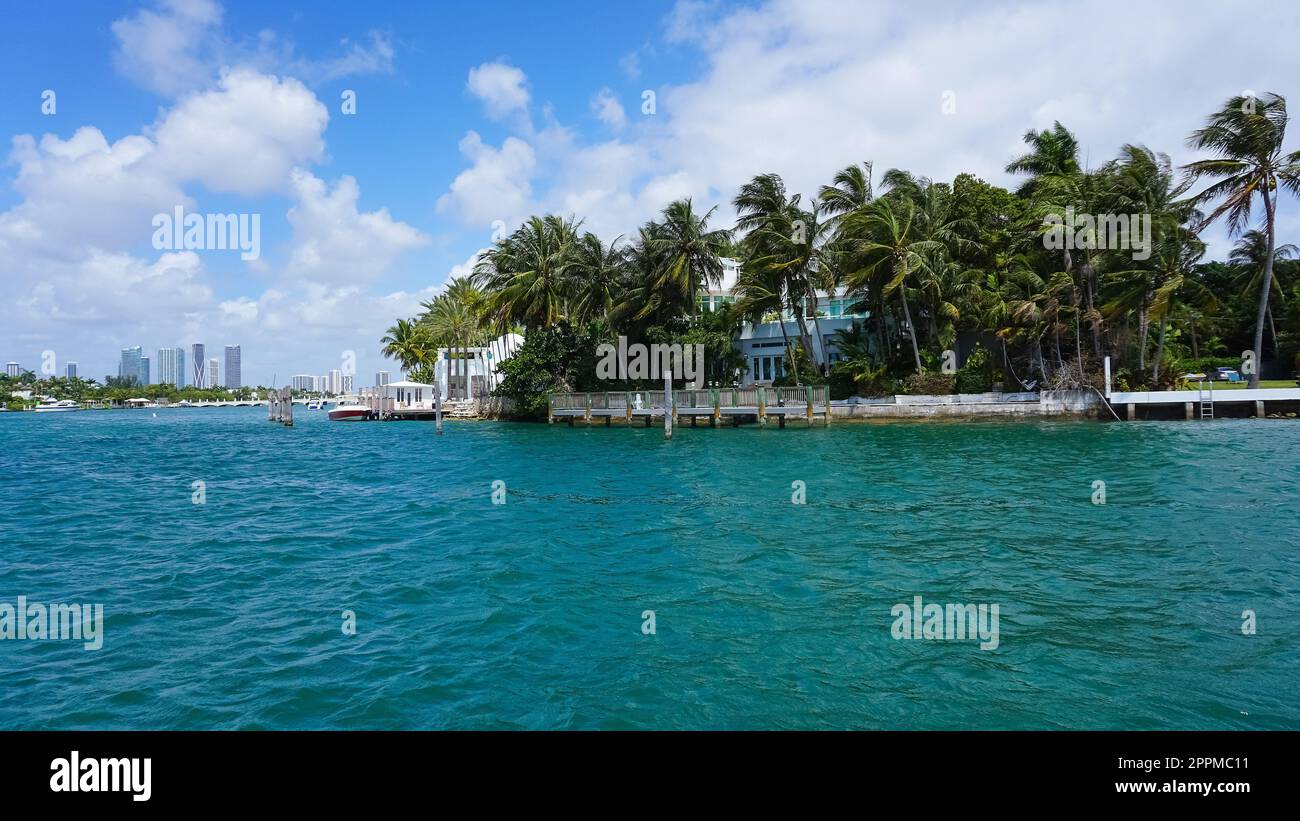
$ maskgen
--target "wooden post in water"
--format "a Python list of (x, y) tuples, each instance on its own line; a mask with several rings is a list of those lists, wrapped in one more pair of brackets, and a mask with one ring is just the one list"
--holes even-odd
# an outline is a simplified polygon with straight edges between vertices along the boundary
[[(553, 395), (549, 394), (547, 395), (548, 403), (548, 424), (553, 424), (554, 420), (554, 399)], [(440, 391), (438, 397), (438, 405), (440, 410)]]
[(287, 427), (292, 427), (294, 423), (293, 420), (293, 408), (291, 392), (290, 388), (286, 387), (281, 392), (283, 410), (282, 411), (283, 424)]
[[(441, 400), (441, 390), (439, 386), (435, 385), (435, 426), (437, 435), (442, 435), (443, 431)], [(552, 417), (547, 421), (554, 421)]]
[(672, 370), (667, 370), (663, 374), (663, 439), (672, 439)]
[(760, 427), (766, 427), (768, 421), (766, 411), (766, 390), (762, 385), (756, 388), (757, 395), (758, 419)]

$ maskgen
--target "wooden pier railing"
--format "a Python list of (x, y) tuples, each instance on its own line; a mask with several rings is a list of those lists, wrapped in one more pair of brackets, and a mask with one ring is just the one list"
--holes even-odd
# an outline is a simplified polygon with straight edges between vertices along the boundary
[(783, 428), (787, 418), (804, 417), (810, 424), (817, 416), (829, 425), (830, 415), (827, 386), (788, 386), (782, 387), (751, 386), (745, 387), (628, 391), (556, 393), (548, 394), (548, 421), (553, 423), (557, 418), (566, 419), (571, 426), (576, 418), (590, 423), (595, 418), (604, 418), (606, 426), (617, 417), (630, 423), (634, 419), (642, 419), (648, 427), (653, 417), (663, 418), (668, 411), (673, 418), (688, 417), (693, 427), (697, 418), (705, 417), (713, 427), (725, 416), (737, 424), (743, 417), (752, 417), (764, 426), (774, 416)]

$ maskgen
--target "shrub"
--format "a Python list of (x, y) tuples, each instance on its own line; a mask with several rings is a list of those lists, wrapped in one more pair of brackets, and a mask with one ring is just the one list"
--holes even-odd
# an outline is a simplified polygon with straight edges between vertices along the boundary
[(981, 346), (977, 345), (956, 374), (955, 385), (957, 393), (985, 393), (992, 389), (993, 376), (989, 352)]
[(908, 394), (931, 395), (937, 395), (950, 394), (954, 392), (955, 376), (938, 372), (921, 372), (908, 377), (904, 382), (904, 392)]

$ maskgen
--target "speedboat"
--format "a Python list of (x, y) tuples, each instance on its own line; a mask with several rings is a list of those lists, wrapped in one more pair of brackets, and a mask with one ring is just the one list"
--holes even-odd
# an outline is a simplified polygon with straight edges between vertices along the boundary
[(322, 410), (325, 404), (323, 400), (315, 399), (307, 402), (307, 410)]
[(332, 421), (362, 421), (368, 419), (371, 412), (369, 406), (353, 403), (342, 403), (328, 411), (328, 419)]
[(34, 410), (38, 413), (77, 411), (81, 408), (74, 400), (62, 400), (54, 401), (47, 398), (40, 403)]

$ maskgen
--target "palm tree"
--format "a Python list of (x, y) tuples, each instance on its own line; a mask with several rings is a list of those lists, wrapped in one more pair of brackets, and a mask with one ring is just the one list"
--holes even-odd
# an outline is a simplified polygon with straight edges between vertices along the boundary
[[(1245, 273), (1235, 281), (1247, 293), (1257, 293), (1262, 281), (1265, 257), (1267, 253), (1268, 239), (1266, 234), (1256, 229), (1251, 229), (1242, 234), (1229, 256), (1229, 262), (1244, 267)], [(1276, 262), (1292, 259), (1300, 252), (1294, 244), (1286, 244), (1275, 248), (1273, 254), (1274, 268), (1276, 271)], [(1273, 317), (1271, 296), (1267, 312), (1267, 319), (1274, 345), (1274, 355), (1278, 353), (1277, 333)], [(1279, 276), (1274, 276), (1272, 284), (1273, 292), (1279, 300), (1284, 298), (1284, 288)]]
[(706, 285), (720, 283), (723, 271), (721, 260), (730, 248), (730, 233), (723, 229), (708, 229), (708, 222), (716, 207), (701, 215), (695, 214), (690, 198), (671, 202), (661, 213), (662, 220), (657, 229), (646, 237), (647, 248), (658, 260), (659, 268), (653, 282), (657, 290), (673, 293), (680, 301), (689, 302), (692, 322), (698, 317), (697, 296)]
[(586, 232), (574, 243), (572, 272), (573, 284), (572, 294), (573, 314), (575, 321), (581, 324), (599, 318), (608, 318), (613, 311), (620, 292), (624, 286), (627, 269), (627, 257), (619, 247), (622, 236), (616, 238), (606, 246), (594, 233)]
[(917, 328), (913, 320), (907, 294), (909, 286), (914, 284), (915, 275), (930, 265), (929, 255), (943, 250), (942, 242), (932, 239), (917, 239), (913, 227), (916, 209), (911, 202), (905, 200), (894, 206), (889, 198), (875, 200), (870, 206), (847, 216), (842, 224), (844, 231), (864, 261), (863, 267), (846, 275), (846, 283), (852, 292), (866, 293), (874, 280), (880, 280), (885, 298), (894, 293), (899, 295), (905, 321), (908, 327), (917, 373), (923, 372), (917, 337)]
[(1052, 129), (1043, 131), (1029, 130), (1022, 139), (1032, 150), (1009, 163), (1005, 168), (1008, 173), (1030, 175), (1030, 179), (1023, 183), (1016, 193), (1022, 196), (1031, 196), (1045, 179), (1073, 177), (1081, 172), (1078, 160), (1078, 142), (1075, 136), (1057, 120)]
[(1211, 115), (1204, 127), (1192, 133), (1188, 141), (1191, 147), (1216, 154), (1216, 158), (1193, 162), (1184, 167), (1190, 180), (1209, 178), (1217, 180), (1195, 198), (1198, 203), (1218, 202), (1201, 226), (1226, 215), (1230, 231), (1237, 235), (1249, 224), (1252, 205), (1257, 194), (1263, 198), (1267, 244), (1259, 293), (1253, 351), (1255, 366), (1250, 376), (1249, 388), (1258, 388), (1264, 325), (1272, 283), (1276, 240), (1275, 227), (1279, 188), (1300, 194), (1300, 151), (1282, 154), (1288, 117), (1285, 97), (1267, 92), (1263, 97), (1237, 96), (1228, 100), (1220, 110)]
[(818, 195), (824, 213), (829, 214), (831, 222), (837, 222), (842, 215), (861, 209), (873, 200), (872, 173), (872, 162), (866, 161), (860, 164), (851, 165), (836, 173), (831, 186), (822, 186)]
[[(471, 398), (468, 349), (483, 342), (482, 324), (479, 312), (483, 297), (468, 278), (458, 278), (450, 281), (446, 290), (432, 301), (422, 303), (425, 310), (419, 321), (426, 328), (433, 343), (448, 349), (447, 368), (449, 399), (453, 396), (453, 374), (458, 381), (463, 380), (465, 399)], [(458, 350), (458, 355), (451, 355)]]
[(776, 174), (762, 174), (743, 186), (733, 202), (738, 214), (737, 230), (748, 232), (743, 243), (746, 266), (764, 286), (782, 294), (799, 328), (802, 344), (818, 371), (826, 373), (825, 356), (819, 357), (808, 330), (806, 318), (811, 314), (823, 353), (825, 349), (818, 320), (818, 290), (834, 291), (834, 271), (826, 241), (831, 225), (820, 219), (820, 209), (816, 203), (810, 211), (800, 208), (798, 195), (787, 197), (783, 181)]
[(426, 328), (414, 320), (406, 319), (398, 319), (395, 325), (388, 328), (385, 336), (381, 339), (383, 356), (397, 360), (405, 372), (430, 364), (433, 355), (432, 342)]
[(578, 224), (555, 215), (532, 217), (509, 236), (498, 241), (481, 256), (475, 267), (472, 283), (485, 293), (484, 313), (500, 330), (518, 322), (531, 327), (550, 327), (567, 316), (572, 280), (570, 274), (574, 261), (573, 247)]

